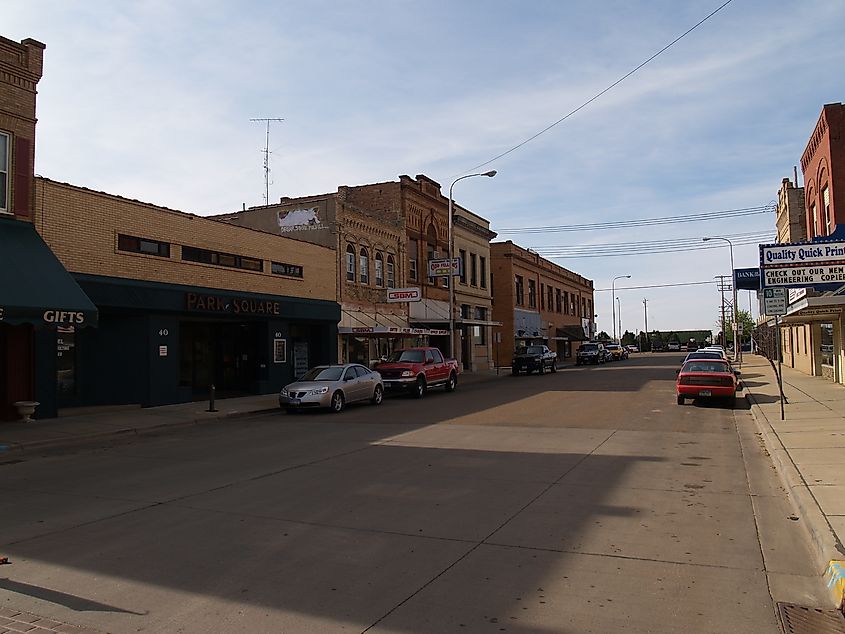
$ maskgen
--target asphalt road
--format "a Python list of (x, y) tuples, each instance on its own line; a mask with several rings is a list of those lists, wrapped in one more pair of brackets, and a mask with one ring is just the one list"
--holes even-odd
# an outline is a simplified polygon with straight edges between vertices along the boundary
[(145, 632), (778, 632), (774, 601), (823, 605), (823, 589), (812, 568), (801, 523), (794, 520), (743, 398), (734, 410), (723, 404), (674, 404), (674, 372), (681, 355), (644, 355), (599, 367), (572, 368), (553, 374), (498, 378), (460, 387), (454, 394), (434, 390), (421, 400), (392, 396), (380, 406), (352, 406), (340, 415), (313, 412), (242, 419), (119, 444), (0, 466), (0, 552), (15, 563), (0, 568), (0, 605), (112, 633)]

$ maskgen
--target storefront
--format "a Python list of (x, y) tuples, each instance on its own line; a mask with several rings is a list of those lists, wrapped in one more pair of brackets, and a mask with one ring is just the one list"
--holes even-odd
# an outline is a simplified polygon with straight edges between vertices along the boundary
[(552, 338), (553, 344), (552, 349), (556, 351), (559, 360), (571, 359), (581, 342), (588, 340), (590, 338), (585, 335), (584, 328), (580, 326), (573, 325), (569, 326), (556, 327), (555, 331), (556, 335)]
[(845, 296), (833, 295), (823, 295), (814, 297), (806, 297), (790, 305), (787, 313), (781, 320), (781, 345), (784, 362), (801, 371), (814, 376), (820, 376), (837, 383), (845, 383), (845, 372), (843, 372), (843, 321), (842, 317), (845, 306)]
[(357, 327), (341, 326), (338, 329), (341, 342), (341, 357), (344, 362), (359, 363), (373, 368), (382, 359), (395, 350), (410, 347), (435, 345), (439, 338), (444, 336), (448, 337), (448, 330), (427, 328), (417, 328), (385, 326)]
[(64, 373), (74, 380), (65, 382), (59, 406), (135, 404), (152, 406), (206, 399), (213, 384), (218, 397), (272, 393), (315, 364), (333, 362), (337, 357), (337, 323), (341, 312), (336, 302), (251, 293), (147, 281), (78, 274), (74, 278), (99, 309), (99, 329), (62, 333)]
[(55, 417), (59, 392), (69, 378), (63, 363), (65, 351), (64, 333), (97, 326), (98, 310), (51, 251), (29, 222), (3, 218), (0, 222), (0, 266), (6, 273), (0, 282), (0, 371), (0, 420), (13, 420), (18, 418), (15, 402), (34, 401), (39, 403), (34, 415), (38, 418)]

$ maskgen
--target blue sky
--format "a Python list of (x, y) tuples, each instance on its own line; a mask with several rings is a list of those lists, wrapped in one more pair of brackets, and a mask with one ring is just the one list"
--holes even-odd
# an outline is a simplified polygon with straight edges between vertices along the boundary
[[(206, 216), (264, 202), (263, 127), (249, 118), (282, 117), (271, 129), (271, 200), (424, 173), (441, 183), (445, 194), (452, 179), (525, 140), (594, 96), (720, 6), (720, 0), (479, 2), (333, 1), (296, 2), (21, 0), (4, 5), (1, 35), (17, 41), (30, 37), (46, 43), (44, 76), (39, 85), (36, 172), (47, 177)], [(499, 170), (495, 179), (466, 179), (455, 186), (456, 201), (490, 220), (494, 229), (604, 222), (754, 207), (775, 201), (782, 178), (792, 176), (823, 104), (845, 100), (845, 49), (842, 45), (845, 5), (841, 0), (735, 0), (711, 19), (611, 91), (531, 143), (483, 168)], [(650, 329), (713, 328), (720, 298), (715, 285), (640, 289), (626, 287), (705, 281), (730, 271), (729, 251), (724, 241), (722, 249), (600, 258), (549, 259), (594, 280), (596, 289), (609, 289), (613, 276), (633, 275), (616, 283), (624, 329), (643, 329), (643, 297), (648, 299)], [(774, 230), (774, 215), (611, 231), (502, 235), (525, 247), (613, 244)], [(611, 332), (611, 292), (595, 293), (599, 328)], [(752, 245), (734, 248), (736, 267), (756, 266), (758, 249)], [(740, 307), (749, 309), (748, 293), (741, 292)]]

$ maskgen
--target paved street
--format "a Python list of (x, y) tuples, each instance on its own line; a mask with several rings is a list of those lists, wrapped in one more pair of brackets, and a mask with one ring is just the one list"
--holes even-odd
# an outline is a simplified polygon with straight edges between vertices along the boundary
[(743, 398), (734, 411), (720, 404), (674, 404), (674, 373), (681, 355), (644, 355), (601, 367), (573, 368), (553, 374), (497, 378), (460, 387), (453, 395), (434, 390), (421, 401), (390, 397), (379, 407), (355, 406), (340, 414), (259, 415), (96, 448), (0, 465), (0, 552), (14, 563), (0, 568), (0, 609), (33, 613), (60, 622), (108, 632), (610, 632), (778, 632), (774, 601), (826, 607), (824, 588), (813, 570), (804, 531), (793, 515)]

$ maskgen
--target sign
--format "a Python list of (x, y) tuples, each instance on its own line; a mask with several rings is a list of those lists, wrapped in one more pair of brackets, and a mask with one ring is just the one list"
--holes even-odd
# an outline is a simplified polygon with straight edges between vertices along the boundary
[(453, 258), (450, 265), (450, 259), (444, 259), (428, 260), (428, 277), (440, 277), (459, 276), (462, 272), (462, 262), (461, 258)]
[(273, 362), (277, 364), (286, 362), (286, 339), (281, 339), (277, 338), (273, 340)]
[(421, 301), (421, 288), (405, 288), (387, 289), (386, 296), (386, 303), (411, 302), (416, 302)]
[(187, 311), (198, 311), (237, 314), (262, 315), (281, 315), (281, 305), (278, 301), (209, 295), (193, 293), (185, 293)]
[(168, 353), (168, 346), (164, 345), (160, 346), (159, 347), (159, 356), (162, 357), (166, 357)]
[(827, 242), (760, 245), (760, 264), (762, 272), (762, 287), (794, 288), (829, 284), (845, 283), (845, 241), (831, 241)]
[(780, 288), (768, 288), (763, 290), (764, 296), (764, 314), (772, 316), (781, 315), (785, 315), (787, 311), (787, 296), (786, 289)]
[(54, 324), (83, 324), (85, 320), (85, 316), (83, 312), (72, 311), (46, 310), (43, 314), (43, 318), (44, 322)]
[(788, 288), (788, 302), (790, 305), (798, 301), (803, 298), (807, 296), (807, 288)]
[(734, 269), (734, 280), (735, 288), (739, 290), (758, 290), (760, 287), (760, 268), (745, 268), (741, 269)]

